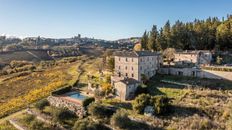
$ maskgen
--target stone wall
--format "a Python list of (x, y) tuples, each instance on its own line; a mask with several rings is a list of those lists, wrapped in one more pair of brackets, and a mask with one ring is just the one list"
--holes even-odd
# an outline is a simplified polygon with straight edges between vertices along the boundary
[(79, 117), (83, 117), (87, 114), (85, 108), (81, 106), (83, 105), (75, 103), (74, 103), (67, 100), (63, 99), (59, 97), (51, 96), (50, 95), (47, 99), (51, 105), (59, 108), (67, 108), (71, 111), (75, 113), (77, 113), (75, 114)]
[(178, 75), (189, 76), (203, 78), (216, 79), (231, 80), (232, 82), (232, 72), (218, 71), (207, 70), (194, 68), (160, 68), (158, 72), (158, 73), (163, 74)]

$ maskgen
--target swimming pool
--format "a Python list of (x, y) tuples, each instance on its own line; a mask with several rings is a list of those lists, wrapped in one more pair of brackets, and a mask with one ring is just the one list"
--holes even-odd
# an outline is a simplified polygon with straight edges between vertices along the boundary
[(70, 92), (66, 94), (68, 95), (67, 96), (71, 97), (72, 98), (77, 99), (82, 101), (88, 97), (83, 95), (79, 92)]

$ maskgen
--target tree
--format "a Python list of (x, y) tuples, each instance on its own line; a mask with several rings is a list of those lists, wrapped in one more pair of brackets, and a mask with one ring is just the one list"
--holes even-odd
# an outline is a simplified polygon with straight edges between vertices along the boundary
[(112, 90), (112, 87), (110, 83), (102, 83), (102, 88), (101, 86), (103, 93), (104, 91), (105, 95), (109, 94)]
[(65, 108), (57, 108), (53, 110), (52, 113), (53, 117), (52, 115), (54, 121), (57, 122), (62, 122), (67, 119), (69, 119), (76, 118), (76, 117), (75, 113), (72, 112)]
[(232, 47), (232, 18), (229, 18), (229, 19), (225, 21), (217, 27), (217, 34), (216, 32), (217, 39), (217, 43), (220, 47), (220, 49), (225, 50), (231, 49)]
[(133, 49), (135, 51), (141, 51), (142, 49), (141, 43), (137, 43), (137, 45), (136, 43)]
[(112, 72), (113, 72), (115, 65), (115, 59), (112, 57), (108, 57), (107, 66), (108, 69)]
[(164, 49), (168, 48), (172, 48), (184, 50), (205, 50), (205, 49), (209, 50), (216, 49), (227, 50), (231, 50), (232, 48), (232, 15), (228, 15), (226, 19), (220, 21), (219, 18), (215, 17), (210, 17), (205, 20), (202, 20), (196, 19), (192, 22), (187, 22), (185, 23), (178, 20), (171, 26), (169, 20), (167, 21), (163, 27), (161, 27), (159, 31), (156, 30), (158, 30), (155, 25), (151, 28), (150, 34), (145, 31), (141, 39), (142, 47), (142, 49), (149, 50), (153, 49), (159, 51), (161, 47), (163, 51)]
[(168, 108), (170, 105), (170, 99), (168, 97), (160, 95), (161, 96), (155, 96), (151, 97), (150, 101), (155, 111), (155, 114), (159, 115), (164, 113), (167, 112)]
[(86, 108), (88, 105), (95, 101), (95, 98), (91, 97), (87, 98), (82, 101), (82, 106)]
[(175, 55), (174, 55), (176, 51), (175, 50), (174, 48), (168, 48), (164, 50), (163, 55), (166, 59), (167, 60), (169, 65), (170, 65), (170, 63), (175, 57)]
[(157, 40), (157, 44), (160, 45), (162, 50), (166, 49), (168, 46), (166, 40), (165, 42), (165, 37), (163, 33), (163, 28), (161, 28), (158, 35)]
[(171, 27), (169, 19), (165, 24), (163, 28), (163, 33), (165, 41), (165, 43), (167, 47), (171, 47)]
[(128, 115), (124, 109), (121, 109), (117, 111), (112, 117), (110, 123), (111, 121), (111, 125), (115, 127), (120, 129), (124, 129), (128, 127), (129, 125), (130, 127), (131, 121), (128, 116)]
[(113, 115), (114, 111), (99, 103), (91, 103), (88, 107), (88, 113), (94, 117), (98, 119), (101, 119), (108, 118)]
[(144, 112), (144, 108), (148, 105), (149, 105), (150, 95), (146, 94), (142, 94), (140, 95), (134, 99), (132, 103), (133, 109), (136, 113), (141, 114)]
[(152, 96), (148, 94), (142, 94), (135, 98), (135, 99), (132, 103), (133, 109), (136, 113), (141, 114), (145, 113), (144, 112), (145, 107), (148, 106), (152, 106), (155, 111), (155, 114), (159, 115), (165, 113), (170, 105), (170, 101), (171, 101), (168, 97), (164, 96)]
[(150, 33), (148, 42), (147, 46), (148, 50), (153, 50), (160, 51), (162, 49), (160, 44), (159, 43), (157, 37), (158, 39), (158, 33), (156, 24), (155, 26), (154, 24)]
[(35, 103), (35, 107), (40, 110), (42, 110), (47, 106), (49, 106), (49, 103), (47, 99), (43, 99)]
[(147, 49), (148, 39), (148, 35), (147, 31), (145, 31), (141, 39), (141, 43), (142, 49), (147, 50), (148, 48)]

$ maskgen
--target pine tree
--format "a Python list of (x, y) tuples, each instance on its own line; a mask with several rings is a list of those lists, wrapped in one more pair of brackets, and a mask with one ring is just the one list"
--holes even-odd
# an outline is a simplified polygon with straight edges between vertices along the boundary
[(163, 29), (163, 33), (167, 47), (170, 47), (171, 45), (171, 27), (169, 19), (164, 26)]
[(148, 44), (147, 48), (150, 50), (160, 51), (162, 49), (160, 44), (159, 43), (158, 41), (157, 43), (158, 38), (158, 34), (157, 27), (156, 25), (153, 25), (152, 29), (149, 36)]
[(142, 49), (147, 50), (148, 50), (147, 46), (148, 42), (148, 37), (149, 33), (148, 35), (147, 31), (145, 31), (141, 39), (141, 41)]
[(165, 50), (168, 46), (166, 40), (165, 42), (165, 38), (163, 32), (163, 28), (161, 28), (159, 32), (159, 34), (157, 38), (157, 43), (161, 46), (161, 50)]

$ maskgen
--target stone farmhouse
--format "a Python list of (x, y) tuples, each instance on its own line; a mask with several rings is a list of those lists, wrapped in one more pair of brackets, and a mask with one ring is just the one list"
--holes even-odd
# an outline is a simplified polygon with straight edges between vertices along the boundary
[(115, 88), (116, 92), (116, 97), (121, 99), (122, 100), (127, 100), (133, 98), (134, 96), (135, 91), (140, 83), (141, 83), (143, 78), (149, 78), (155, 75), (160, 67), (162, 63), (162, 57), (160, 53), (149, 51), (117, 51), (119, 52), (115, 52), (114, 57), (115, 55), (115, 70), (114, 74), (111, 78), (111, 83), (114, 88)]
[(209, 65), (211, 62), (212, 58), (212, 54), (211, 52), (207, 50), (203, 50), (191, 51), (187, 50), (189, 51), (184, 51), (178, 52), (178, 51), (174, 54), (175, 56), (174, 62), (177, 64), (185, 64), (192, 63), (198, 65)]

